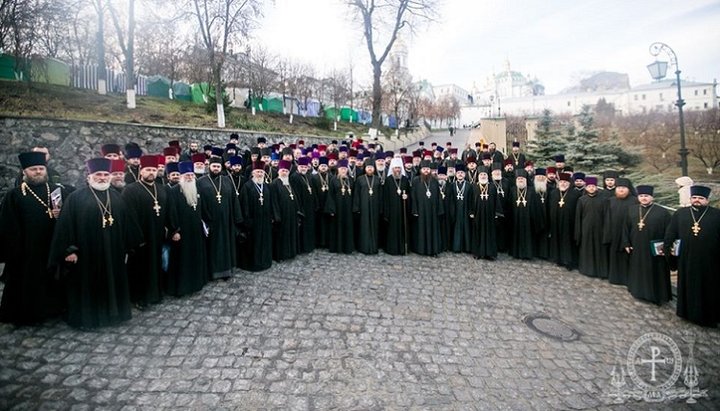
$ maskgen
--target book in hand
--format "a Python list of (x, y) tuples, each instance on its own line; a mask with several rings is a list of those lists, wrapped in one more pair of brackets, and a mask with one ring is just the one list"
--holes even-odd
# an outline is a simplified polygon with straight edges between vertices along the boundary
[[(653, 256), (664, 256), (663, 248), (664, 246), (664, 240), (652, 240), (650, 243), (651, 252)], [(680, 249), (680, 245), (681, 239), (677, 239), (673, 242), (673, 246), (671, 250), (671, 256), (679, 256)]]
[(50, 195), (53, 209), (58, 209), (62, 207), (62, 195), (61, 188), (59, 187), (52, 191)]

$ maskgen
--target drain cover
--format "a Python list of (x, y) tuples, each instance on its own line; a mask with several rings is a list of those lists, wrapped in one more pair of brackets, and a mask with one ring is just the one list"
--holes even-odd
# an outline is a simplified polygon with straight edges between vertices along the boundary
[(540, 313), (538, 314), (528, 314), (523, 318), (523, 322), (531, 329), (541, 334), (551, 338), (563, 341), (574, 341), (580, 339), (580, 333), (570, 326), (558, 320), (553, 319), (545, 314)]

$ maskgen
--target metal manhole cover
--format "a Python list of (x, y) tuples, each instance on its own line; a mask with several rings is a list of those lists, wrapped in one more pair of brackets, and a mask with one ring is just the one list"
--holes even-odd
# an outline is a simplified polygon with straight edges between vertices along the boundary
[(558, 320), (553, 319), (545, 314), (528, 314), (523, 318), (523, 322), (531, 329), (539, 333), (548, 337), (563, 341), (574, 341), (580, 339), (580, 333), (572, 327)]

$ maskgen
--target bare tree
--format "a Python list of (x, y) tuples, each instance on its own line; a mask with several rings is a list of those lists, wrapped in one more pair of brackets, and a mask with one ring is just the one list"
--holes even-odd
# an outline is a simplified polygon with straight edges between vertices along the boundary
[(136, 49), (138, 72), (144, 72), (150, 74), (161, 74), (169, 79), (171, 88), (176, 80), (179, 78), (180, 62), (184, 51), (187, 47), (187, 41), (182, 35), (177, 33), (177, 27), (173, 21), (162, 21), (158, 22), (145, 22), (140, 24), (138, 32), (138, 43)]
[(268, 51), (265, 47), (260, 46), (253, 49), (250, 55), (248, 83), (252, 93), (252, 98), (261, 100), (266, 97), (277, 81), (278, 75), (275, 70), (277, 67), (277, 57)]
[(262, 13), (261, 0), (189, 0), (186, 9), (191, 10), (192, 18), (196, 21), (202, 43), (207, 51), (207, 58), (213, 74), (213, 83), (215, 87), (215, 99), (217, 106), (217, 125), (221, 128), (225, 128), (225, 117), (222, 93), (222, 80), (223, 66), (229, 50), (233, 44), (238, 44), (241, 40), (245, 39)]
[(688, 127), (690, 154), (701, 162), (704, 166), (708, 175), (711, 175), (716, 168), (720, 167), (720, 114), (719, 109), (715, 108), (710, 110), (688, 112), (686, 119)]
[[(406, 27), (413, 31), (414, 24), (433, 21), (437, 14), (437, 2), (433, 0), (346, 0), (347, 5), (355, 11), (361, 25), (369, 54), (373, 72), (372, 99), (372, 128), (378, 128), (381, 124), (382, 92), (381, 82), (382, 66), (396, 41), (399, 31)], [(385, 34), (385, 42), (379, 39)]]
[(396, 133), (399, 133), (399, 129), (404, 119), (408, 118), (411, 104), (411, 94), (414, 89), (411, 76), (401, 66), (392, 65), (390, 69), (385, 73), (383, 85), (384, 96), (383, 100), (384, 102), (383, 106), (386, 111), (394, 114), (396, 121)]
[(128, 109), (136, 109), (135, 93), (136, 93), (135, 87), (136, 81), (135, 77), (134, 60), (135, 23), (135, 0), (128, 0), (127, 19), (128, 22), (126, 32), (121, 25), (118, 14), (111, 2), (106, 3), (114, 26), (116, 30), (118, 44), (122, 51), (125, 61), (126, 89), (126, 100)]

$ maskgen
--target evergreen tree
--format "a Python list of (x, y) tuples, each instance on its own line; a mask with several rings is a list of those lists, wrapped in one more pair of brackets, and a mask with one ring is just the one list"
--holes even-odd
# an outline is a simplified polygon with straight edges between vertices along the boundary
[(542, 116), (538, 122), (535, 139), (528, 143), (528, 154), (529, 158), (536, 162), (543, 164), (557, 154), (561, 154), (565, 152), (567, 147), (567, 143), (562, 137), (550, 110), (545, 109)]

